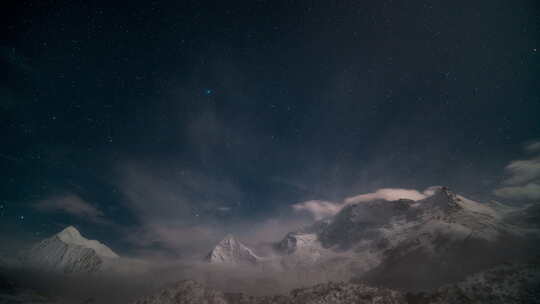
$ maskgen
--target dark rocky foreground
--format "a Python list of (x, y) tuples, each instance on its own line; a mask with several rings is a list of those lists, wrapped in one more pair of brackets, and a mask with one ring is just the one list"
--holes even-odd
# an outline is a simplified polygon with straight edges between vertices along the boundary
[(267, 296), (255, 297), (237, 293), (226, 293), (211, 289), (193, 281), (182, 281), (149, 297), (136, 301), (135, 304), (189, 304), (193, 303), (210, 304), (319, 304), (342, 303), (361, 303), (396, 304), (400, 303), (415, 304), (439, 304), (478, 303), (513, 304), (540, 303), (540, 266), (538, 262), (524, 264), (505, 264), (469, 277), (464, 281), (456, 284), (447, 285), (428, 293), (408, 293), (380, 287), (373, 287), (360, 283), (332, 282), (294, 290), (289, 295)]
[(307, 288), (294, 290), (287, 296), (278, 295), (274, 296), (255, 297), (237, 293), (225, 293), (207, 288), (196, 282), (188, 280), (179, 282), (173, 286), (147, 298), (134, 302), (137, 304), (171, 304), (176, 303), (189, 304), (193, 303), (218, 304), (267, 304), (274, 303), (278, 304), (309, 303), (384, 303), (407, 303), (403, 294), (399, 292), (387, 289), (370, 287), (366, 285), (342, 283), (333, 283), (321, 284)]
[[(360, 282), (353, 283), (339, 282), (331, 282), (293, 290), (287, 295), (261, 296), (252, 296), (240, 293), (232, 293), (224, 292), (213, 289), (191, 280), (180, 281), (150, 296), (137, 300), (132, 304), (269, 304), (335, 304), (346, 303), (439, 304), (456, 304), (460, 303), (471, 304), (476, 303), (513, 304), (540, 303), (540, 264), (538, 260), (530, 263), (514, 264), (503, 264), (489, 270), (477, 273), (458, 283), (446, 285), (432, 291), (415, 293), (373, 286)], [(63, 304), (68, 303), (78, 304), (83, 303), (118, 303), (114, 300), (92, 300), (72, 302), (64, 300), (61, 295), (55, 295), (53, 299), (38, 292), (18, 285), (5, 277), (0, 276), (0, 303), (18, 303), (22, 304), (37, 303)]]

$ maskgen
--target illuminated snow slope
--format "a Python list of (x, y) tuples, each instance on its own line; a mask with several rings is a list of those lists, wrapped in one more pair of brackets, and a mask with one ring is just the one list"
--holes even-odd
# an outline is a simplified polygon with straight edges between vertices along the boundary
[(43, 270), (53, 271), (57, 271), (65, 273), (94, 272), (99, 271), (107, 261), (119, 257), (112, 250), (103, 244), (95, 240), (89, 240), (83, 237), (76, 228), (69, 226), (59, 233), (49, 238), (42, 241), (34, 246), (27, 252), (23, 256), (23, 261), (26, 266)]

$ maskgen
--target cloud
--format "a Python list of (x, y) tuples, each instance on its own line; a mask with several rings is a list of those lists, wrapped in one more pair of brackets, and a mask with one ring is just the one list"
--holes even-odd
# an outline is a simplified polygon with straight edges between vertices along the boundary
[(539, 152), (540, 152), (540, 141), (535, 141), (531, 142), (525, 146), (525, 150), (530, 153)]
[(183, 256), (206, 251), (221, 237), (225, 230), (220, 220), (223, 216), (233, 216), (235, 203), (241, 201), (243, 194), (234, 183), (227, 179), (221, 179), (206, 175), (202, 172), (186, 169), (170, 171), (172, 169), (154, 164), (150, 167), (145, 167), (141, 164), (129, 163), (119, 168), (120, 177), (117, 184), (125, 198), (122, 205), (136, 218), (137, 226), (124, 231), (126, 241), (138, 247), (173, 252)]
[(307, 211), (317, 220), (331, 216), (337, 213), (342, 208), (342, 204), (337, 204), (332, 202), (316, 200), (305, 201), (307, 202), (298, 203), (291, 206), (296, 211)]
[(427, 197), (434, 195), (436, 191), (442, 188), (442, 186), (430, 186), (421, 193)]
[[(493, 191), (494, 194), (500, 197), (515, 200), (536, 200), (540, 199), (540, 156), (536, 155), (531, 158), (522, 160), (512, 160), (505, 168), (509, 175), (502, 183), (503, 186)], [(540, 141), (534, 141), (528, 143), (524, 148), (525, 152), (530, 153), (536, 153), (540, 152)]]
[(507, 179), (502, 183), (509, 185), (516, 185), (531, 181), (532, 180), (540, 178), (540, 157), (531, 159), (525, 160), (518, 160), (510, 162), (511, 163), (504, 168), (510, 173), (511, 177)]
[(441, 187), (437, 186), (432, 186), (421, 192), (417, 190), (411, 189), (387, 188), (378, 189), (375, 192), (362, 194), (347, 198), (342, 203), (336, 203), (327, 201), (313, 200), (292, 205), (293, 210), (298, 212), (305, 211), (309, 213), (313, 218), (317, 220), (332, 216), (339, 212), (346, 205), (370, 201), (380, 199), (391, 201), (402, 199), (421, 200), (434, 194), (437, 189)]
[(181, 256), (185, 257), (200, 254), (212, 247), (221, 236), (220, 231), (209, 226), (201, 225), (190, 225), (180, 222), (154, 222), (146, 223), (140, 227), (135, 227), (124, 231), (126, 241), (138, 247), (138, 249), (147, 249), (154, 254), (161, 253), (172, 253), (173, 256)]
[(108, 222), (104, 217), (103, 212), (92, 205), (90, 203), (86, 202), (76, 195), (70, 194), (65, 196), (61, 197), (47, 199), (34, 204), (34, 208), (40, 211), (45, 212), (61, 212), (92, 221), (93, 222), (103, 224)]
[[(384, 188), (376, 191), (372, 193), (363, 194), (352, 197), (346, 198), (345, 201), (346, 204), (350, 204), (369, 201), (377, 199), (382, 199), (390, 201), (401, 199), (420, 200), (426, 198), (426, 195), (421, 193), (416, 190), (404, 189), (388, 188)], [(429, 193), (432, 193), (428, 190), (425, 190)]]
[(540, 185), (533, 183), (528, 183), (527, 185), (521, 186), (505, 187), (497, 189), (494, 192), (496, 195), (504, 198), (520, 200), (540, 200)]

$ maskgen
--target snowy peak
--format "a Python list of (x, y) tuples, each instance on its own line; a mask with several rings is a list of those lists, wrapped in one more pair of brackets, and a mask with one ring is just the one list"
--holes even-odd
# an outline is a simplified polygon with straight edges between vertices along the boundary
[(430, 210), (437, 210), (441, 211), (445, 214), (462, 213), (478, 216), (479, 215), (487, 216), (493, 218), (498, 218), (500, 215), (498, 211), (487, 204), (479, 203), (452, 192), (446, 187), (441, 187), (431, 196), (418, 202), (421, 209), (425, 211)]
[(105, 262), (118, 257), (110, 248), (95, 240), (89, 240), (83, 237), (76, 228), (69, 226), (57, 234), (40, 242), (32, 247), (29, 251), (23, 254), (22, 261), (26, 266), (42, 270), (67, 273), (91, 273), (101, 270)]
[(224, 239), (221, 240), (218, 244), (218, 246), (227, 247), (233, 247), (237, 246), (242, 245), (232, 234), (227, 234)]
[(233, 235), (229, 234), (224, 239), (220, 241), (208, 255), (206, 259), (209, 263), (218, 264), (249, 264), (253, 265), (258, 263), (261, 258), (259, 257), (249, 248), (236, 239)]
[(427, 208), (436, 208), (441, 209), (445, 211), (449, 211), (461, 209), (461, 207), (459, 203), (460, 199), (456, 194), (452, 192), (446, 187), (441, 187), (437, 189), (433, 195), (421, 201), (420, 202), (422, 207)]
[(116, 258), (119, 256), (109, 248), (103, 244), (98, 241), (94, 240), (90, 240), (83, 237), (77, 229), (73, 226), (69, 226), (57, 234), (56, 235), (63, 243), (79, 246), (86, 248), (93, 249), (98, 256), (109, 258)]
[(69, 226), (65, 228), (65, 229), (55, 235), (60, 239), (60, 240), (68, 244), (82, 245), (88, 242), (89, 240), (82, 236), (78, 230), (74, 227), (73, 226)]

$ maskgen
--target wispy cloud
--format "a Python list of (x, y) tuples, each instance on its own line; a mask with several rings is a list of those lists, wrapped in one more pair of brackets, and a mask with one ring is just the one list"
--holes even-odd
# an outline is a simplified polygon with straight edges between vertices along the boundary
[(312, 200), (292, 205), (293, 210), (298, 211), (306, 211), (309, 213), (317, 220), (331, 216), (337, 213), (343, 206), (340, 204), (327, 201), (313, 200)]
[(363, 194), (351, 197), (345, 199), (345, 203), (349, 204), (369, 201), (377, 199), (381, 199), (391, 201), (401, 199), (405, 199), (418, 200), (425, 199), (426, 195), (416, 190), (407, 189), (387, 188), (383, 188), (376, 191), (372, 193)]
[[(504, 186), (494, 190), (494, 194), (500, 197), (515, 200), (525, 200), (527, 201), (540, 199), (540, 156), (536, 155), (529, 159), (515, 160), (511, 161), (505, 168), (509, 175), (502, 183)], [(524, 152), (532, 153), (536, 153), (540, 152), (540, 141), (534, 141), (525, 145)]]
[(64, 196), (46, 199), (38, 202), (34, 205), (35, 209), (44, 212), (61, 212), (87, 220), (96, 223), (103, 224), (108, 223), (104, 216), (103, 212), (96, 207), (80, 198), (79, 196), (73, 194), (69, 194)]
[(528, 183), (528, 184), (520, 186), (507, 187), (503, 187), (495, 190), (494, 193), (498, 196), (505, 198), (521, 200), (540, 200), (540, 185), (535, 183)]
[(516, 160), (511, 162), (507, 165), (505, 169), (510, 173), (510, 177), (504, 181), (504, 184), (511, 185), (516, 185), (520, 184), (536, 179), (540, 178), (540, 157), (526, 160)]
[(532, 141), (525, 146), (525, 150), (530, 153), (539, 152), (540, 152), (540, 141)]
[(210, 247), (224, 233), (216, 218), (216, 214), (228, 214), (232, 212), (231, 202), (241, 201), (242, 194), (235, 185), (228, 180), (209, 177), (197, 171), (186, 169), (172, 174), (167, 168), (145, 167), (133, 163), (119, 168), (120, 174), (119, 188), (125, 196), (124, 206), (130, 213), (134, 215), (138, 223), (137, 227), (125, 231), (126, 241), (140, 247), (156, 247), (169, 249), (181, 255), (188, 254)]
[(346, 198), (341, 202), (338, 203), (326, 201), (312, 200), (292, 205), (293, 210), (300, 212), (308, 212), (313, 218), (317, 220), (335, 215), (337, 213), (346, 205), (360, 203), (380, 199), (390, 201), (401, 199), (409, 199), (417, 201), (425, 198), (434, 194), (437, 186), (433, 186), (428, 188), (422, 192), (412, 189), (386, 188), (379, 189), (374, 192), (362, 194)]

